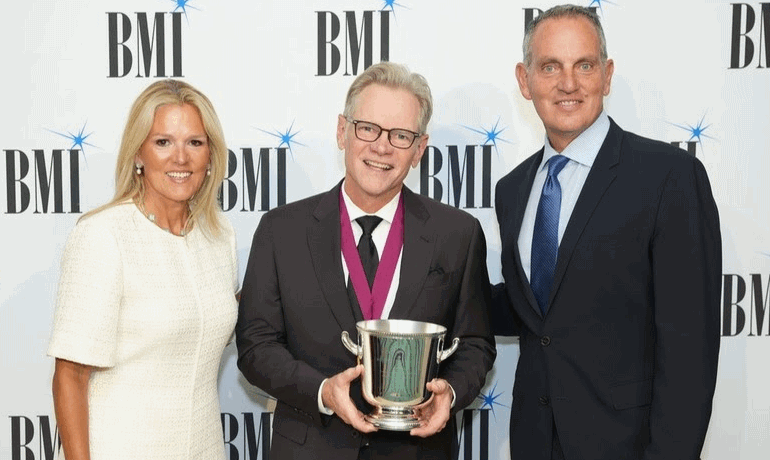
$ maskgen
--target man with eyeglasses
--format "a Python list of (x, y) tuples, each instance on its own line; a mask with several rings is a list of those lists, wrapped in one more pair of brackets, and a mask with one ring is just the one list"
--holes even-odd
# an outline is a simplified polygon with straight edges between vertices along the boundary
[[(352, 460), (357, 459), (450, 459), (456, 413), (476, 399), (495, 358), (495, 346), (488, 315), (490, 296), (484, 236), (479, 222), (469, 214), (411, 192), (403, 183), (410, 166), (417, 167), (428, 143), (426, 128), (432, 112), (431, 92), (424, 78), (397, 64), (385, 62), (370, 67), (355, 79), (349, 90), (343, 114), (338, 116), (337, 141), (345, 156), (345, 178), (329, 192), (274, 209), (263, 216), (255, 233), (244, 281), (236, 331), (240, 370), (251, 383), (277, 398), (270, 455), (272, 459)], [(415, 411), (422, 424), (408, 432), (379, 429), (364, 417), (373, 409), (363, 400), (360, 379), (363, 369), (340, 342), (342, 330), (356, 337), (355, 323), (367, 319), (405, 319), (435, 323), (447, 327), (446, 342), (459, 337), (461, 346), (440, 366), (439, 377), (426, 385), (433, 397)]]

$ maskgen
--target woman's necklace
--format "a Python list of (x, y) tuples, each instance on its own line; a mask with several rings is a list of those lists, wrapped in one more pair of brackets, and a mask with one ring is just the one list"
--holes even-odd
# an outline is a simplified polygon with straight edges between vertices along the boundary
[[(147, 212), (143, 201), (138, 204), (139, 209), (144, 216), (151, 222), (161, 229), (171, 234), (175, 235), (170, 229), (162, 226), (158, 224), (157, 219), (155, 214)], [(183, 227), (180, 232), (178, 236), (184, 236), (188, 233), (187, 227), (188, 227), (190, 211), (188, 205), (188, 216)]]

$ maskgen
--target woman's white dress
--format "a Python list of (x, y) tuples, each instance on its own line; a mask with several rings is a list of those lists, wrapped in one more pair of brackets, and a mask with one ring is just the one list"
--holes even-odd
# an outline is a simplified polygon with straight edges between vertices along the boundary
[(225, 459), (217, 387), (218, 370), (223, 350), (232, 334), (237, 316), (237, 305), (234, 295), (238, 286), (235, 238), (231, 225), (223, 218), (224, 231), (215, 240), (196, 228), (183, 237), (168, 233), (151, 222), (130, 202), (102, 211), (79, 222), (70, 236), (64, 252), (53, 332), (48, 352), (51, 356), (94, 366), (89, 385), (89, 427), (91, 460), (142, 459)]

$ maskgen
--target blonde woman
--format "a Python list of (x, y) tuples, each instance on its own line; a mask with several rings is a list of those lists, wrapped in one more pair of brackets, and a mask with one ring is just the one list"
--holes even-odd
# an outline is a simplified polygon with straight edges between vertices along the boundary
[(234, 232), (221, 213), (217, 194), (226, 170), (227, 151), (220, 122), (209, 100), (196, 89), (181, 81), (167, 80), (155, 82), (142, 92), (132, 106), (123, 135), (116, 168), (116, 194), (111, 202), (83, 216), (70, 235), (64, 252), (52, 338), (47, 353), (56, 358), (53, 386), (54, 406), (66, 460), (139, 459), (225, 459), (216, 386), (220, 360), (237, 318), (237, 267)]

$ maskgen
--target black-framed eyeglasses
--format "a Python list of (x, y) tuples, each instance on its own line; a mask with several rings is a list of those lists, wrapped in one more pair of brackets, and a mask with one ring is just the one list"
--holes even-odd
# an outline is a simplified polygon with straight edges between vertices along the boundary
[(368, 142), (374, 142), (379, 138), (383, 131), (388, 132), (388, 141), (394, 147), (402, 149), (406, 149), (411, 147), (415, 141), (422, 134), (408, 130), (399, 128), (385, 129), (374, 123), (345, 117), (346, 120), (354, 125), (354, 130), (356, 137), (360, 140)]

